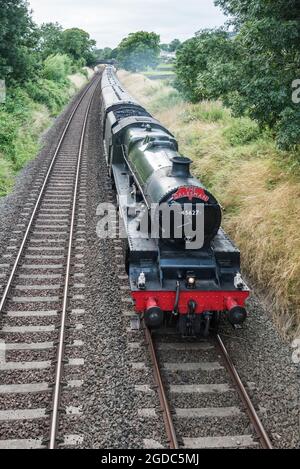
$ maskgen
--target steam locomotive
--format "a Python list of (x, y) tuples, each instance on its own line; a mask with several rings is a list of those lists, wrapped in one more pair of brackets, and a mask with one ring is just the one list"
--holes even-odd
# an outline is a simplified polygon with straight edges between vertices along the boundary
[[(249, 290), (240, 273), (240, 253), (221, 227), (222, 211), (217, 199), (190, 173), (191, 160), (178, 152), (178, 143), (172, 134), (158, 121), (151, 116), (121, 85), (112, 66), (106, 66), (102, 79), (102, 106), (104, 151), (109, 173), (114, 182), (118, 198), (120, 215), (123, 222), (127, 243), (126, 268), (136, 312), (143, 316), (148, 327), (157, 328), (174, 319), (180, 334), (184, 336), (208, 335), (211, 330), (216, 330), (220, 317), (225, 316), (234, 325), (243, 323), (247, 316), (245, 301), (249, 295)], [(201, 229), (201, 244), (197, 244), (195, 237), (197, 221)], [(187, 235), (185, 228), (188, 224), (189, 228)]]

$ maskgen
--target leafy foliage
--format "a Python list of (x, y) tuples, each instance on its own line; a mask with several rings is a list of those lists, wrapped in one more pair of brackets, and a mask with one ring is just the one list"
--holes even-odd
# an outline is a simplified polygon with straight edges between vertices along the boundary
[(109, 48), (111, 47), (106, 47), (103, 49), (96, 49), (94, 52), (97, 59), (98, 60), (104, 60), (111, 59), (113, 55), (113, 49)]
[(215, 0), (216, 4), (224, 9), (225, 13), (233, 16), (231, 22), (236, 26), (236, 33), (232, 35), (222, 31), (202, 31), (195, 37), (184, 43), (177, 53), (176, 69), (177, 77), (177, 87), (182, 90), (185, 96), (193, 101), (204, 99), (222, 99), (225, 105), (231, 108), (235, 116), (247, 116), (257, 121), (260, 127), (271, 129), (280, 148), (297, 150), (300, 144), (299, 109), (300, 105), (292, 102), (292, 82), (300, 76), (300, 52), (299, 48), (300, 38), (300, 3), (296, 0), (280, 0), (276, 2), (269, 0)]
[(28, 4), (26, 0), (12, 0), (8, 1), (1, 1), (0, 30), (0, 78), (6, 79), (9, 84), (14, 80), (24, 82), (31, 75), (35, 72), (37, 64), (37, 57), (29, 52), (37, 46), (38, 38), (37, 29), (32, 20), (28, 8)]
[(44, 62), (43, 71), (43, 75), (46, 79), (55, 81), (56, 82), (62, 82), (66, 80), (67, 75), (71, 73), (72, 67), (72, 62), (69, 56), (65, 54), (64, 55), (60, 54), (55, 54), (57, 55), (52, 55), (48, 56)]
[(15, 173), (31, 158), (37, 153), (39, 146), (39, 137), (41, 133), (50, 123), (49, 113), (54, 116), (59, 113), (68, 100), (73, 89), (67, 75), (84, 65), (92, 63), (94, 59), (93, 50), (95, 43), (86, 32), (75, 28), (66, 31), (57, 23), (47, 23), (38, 28), (33, 22), (29, 8), (29, 3), (25, 0), (0, 0), (0, 79), (6, 79), (7, 97), (5, 103), (0, 105), (0, 196), (5, 194), (12, 188)]
[(229, 52), (231, 53), (233, 48), (229, 40), (228, 33), (222, 30), (213, 31), (205, 30), (196, 36), (184, 42), (177, 52), (175, 67), (177, 78), (175, 85), (190, 101), (196, 102), (202, 99), (207, 99), (217, 97), (219, 90), (215, 94), (211, 88), (213, 84), (208, 76), (211, 72), (211, 68), (220, 57), (228, 57)]
[(76, 67), (93, 64), (95, 60), (93, 50), (96, 43), (90, 37), (88, 33), (78, 28), (74, 28), (63, 31), (63, 28), (57, 23), (45, 23), (39, 29), (33, 22), (29, 8), (29, 4), (27, 0), (13, 0), (7, 1), (1, 0), (0, 31), (0, 79), (6, 79), (8, 85), (10, 86), (16, 83), (24, 83), (34, 77), (39, 76), (42, 69), (41, 64), (44, 61), (51, 55), (68, 55)]
[(63, 30), (62, 26), (58, 23), (44, 23), (41, 27), (39, 32), (40, 36), (39, 41), (39, 46), (41, 53), (42, 59), (46, 59), (49, 55), (54, 55), (62, 52), (62, 36)]
[(35, 101), (46, 106), (50, 110), (51, 115), (56, 116), (63, 106), (67, 102), (69, 97), (68, 92), (69, 86), (65, 83), (55, 83), (54, 81), (46, 79), (40, 79), (35, 82), (29, 82), (26, 87), (26, 89), (30, 97)]
[(220, 102), (210, 101), (201, 101), (200, 103), (191, 105), (189, 107), (183, 114), (183, 119), (184, 123), (189, 123), (194, 121), (198, 121), (200, 120), (204, 122), (216, 122), (228, 119), (230, 113), (222, 106)]
[(228, 127), (224, 131), (224, 135), (231, 145), (234, 146), (244, 145), (249, 143), (258, 139), (260, 133), (258, 125), (252, 120), (248, 118), (239, 118), (241, 119), (236, 119), (232, 121)]
[(72, 28), (66, 30), (62, 32), (62, 52), (67, 54), (76, 61), (84, 60), (87, 65), (93, 64), (95, 60), (95, 56), (93, 52), (93, 48), (95, 47), (96, 43), (90, 36), (87, 32), (81, 29), (77, 28)]
[(173, 52), (177, 51), (180, 47), (181, 45), (181, 41), (178, 39), (174, 39), (168, 44), (165, 43), (161, 44), (160, 45), (161, 50), (168, 52)]
[(179, 48), (181, 45), (181, 41), (178, 39), (174, 39), (169, 45), (169, 52), (174, 52), (179, 49)]
[(32, 114), (34, 113), (35, 105), (24, 90), (25, 89), (16, 88), (9, 90), (5, 106), (3, 104), (0, 108), (0, 195), (5, 195), (12, 186), (14, 173), (20, 169), (28, 159), (34, 156), (38, 149), (37, 136), (36, 131), (43, 127), (43, 123), (39, 123), (37, 126), (33, 125), (32, 118)]
[(148, 67), (154, 67), (158, 65), (160, 59), (158, 59), (160, 50), (159, 46), (160, 40), (160, 36), (153, 32), (149, 33), (150, 32), (139, 31), (141, 32), (132, 33), (121, 41), (117, 49), (117, 58), (121, 66), (127, 70), (136, 72), (137, 71), (144, 70)]

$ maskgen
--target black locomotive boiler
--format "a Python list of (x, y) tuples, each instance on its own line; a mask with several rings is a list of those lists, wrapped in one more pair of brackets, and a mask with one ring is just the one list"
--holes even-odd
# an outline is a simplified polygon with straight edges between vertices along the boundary
[[(148, 327), (160, 327), (164, 322), (174, 318), (182, 335), (207, 335), (212, 327), (216, 326), (221, 315), (225, 315), (232, 324), (241, 324), (246, 318), (245, 301), (249, 295), (249, 290), (240, 274), (240, 253), (221, 227), (221, 208), (214, 196), (190, 173), (190, 160), (179, 153), (177, 140), (160, 122), (155, 119), (134, 99), (126, 91), (117, 78), (113, 67), (107, 66), (102, 77), (102, 103), (104, 151), (109, 172), (114, 181), (118, 197), (120, 214), (122, 218), (128, 244), (126, 260), (126, 267), (130, 281), (131, 293), (137, 314), (142, 314)], [(184, 226), (189, 224), (193, 227), (201, 210), (203, 224), (203, 237), (201, 246), (194, 248), (195, 240), (185, 234)], [(166, 237), (160, 213), (161, 206), (170, 207), (170, 229)], [(175, 218), (172, 209), (177, 207), (184, 221), (179, 225), (180, 233), (174, 231)], [(153, 206), (159, 215), (152, 216)], [(184, 224), (185, 214), (190, 221)], [(191, 208), (186, 213), (186, 206)]]

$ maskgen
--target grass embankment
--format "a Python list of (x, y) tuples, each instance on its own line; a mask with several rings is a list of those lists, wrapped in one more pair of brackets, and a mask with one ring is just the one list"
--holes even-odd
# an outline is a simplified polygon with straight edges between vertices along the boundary
[(278, 151), (270, 137), (260, 133), (256, 124), (246, 118), (238, 119), (231, 117), (229, 111), (217, 102), (203, 102), (195, 105), (184, 102), (177, 91), (162, 82), (153, 82), (141, 75), (133, 75), (120, 70), (120, 79), (130, 92), (144, 105), (168, 128), (173, 131), (179, 142), (181, 152), (193, 158), (193, 173), (201, 179), (208, 189), (216, 195), (225, 210), (223, 225), (236, 242), (241, 250), (244, 270), (267, 300), (273, 313), (275, 322), (282, 333), (291, 337), (300, 336), (300, 173), (296, 157)]
[(57, 116), (70, 99), (86, 82), (90, 71), (86, 69), (81, 72), (71, 75), (62, 80), (58, 81), (45, 78), (40, 79), (36, 82), (27, 83), (23, 88), (19, 88), (8, 89), (6, 100), (4, 104), (0, 105), (0, 196), (7, 195), (13, 188), (15, 176), (25, 163), (31, 159), (37, 154), (41, 147), (40, 138), (42, 134), (51, 124), (54, 117)]

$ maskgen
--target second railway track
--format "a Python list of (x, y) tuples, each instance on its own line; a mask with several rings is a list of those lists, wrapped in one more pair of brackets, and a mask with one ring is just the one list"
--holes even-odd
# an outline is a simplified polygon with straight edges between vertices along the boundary
[[(180, 341), (177, 335), (152, 334), (144, 325), (146, 342), (148, 346), (156, 387), (158, 393), (169, 449), (183, 448), (190, 449), (227, 448), (255, 448), (272, 449), (272, 445), (266, 432), (220, 336), (213, 337), (207, 340), (197, 341)], [(144, 409), (144, 414), (156, 417), (155, 409)]]
[(8, 244), (7, 252), (0, 264), (0, 273), (2, 286), (0, 308), (1, 319), (0, 404), (0, 448), (54, 448), (60, 445), (67, 447), (81, 445), (83, 438), (80, 432), (81, 409), (76, 390), (83, 384), (80, 368), (83, 364), (80, 350), (83, 346), (80, 319), (84, 306), (84, 268), (83, 251), (86, 241), (85, 221), (86, 203), (87, 156), (84, 148), (90, 107), (101, 78), (98, 74), (85, 89), (75, 104), (65, 125), (60, 139), (44, 175), (37, 178), (30, 197), (24, 204), (23, 215), (25, 221), (17, 225)]

